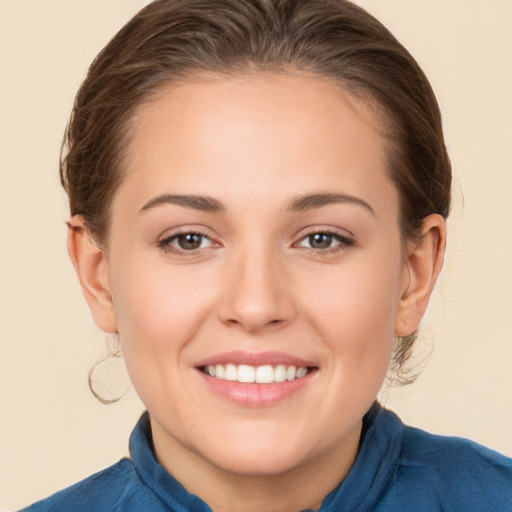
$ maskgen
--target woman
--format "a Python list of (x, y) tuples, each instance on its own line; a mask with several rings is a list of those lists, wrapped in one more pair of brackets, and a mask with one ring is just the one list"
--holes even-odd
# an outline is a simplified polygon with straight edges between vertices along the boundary
[(411, 56), (382, 25), (352, 3), (336, 0), (240, 1), (158, 0), (140, 12), (98, 56), (79, 92), (67, 134), (61, 177), (71, 203), (68, 249), (96, 323), (103, 331), (117, 334), (131, 380), (148, 411), (139, 422), (130, 440), (131, 457), (28, 510), (277, 510), (509, 510), (511, 506), (512, 464), (509, 459), (466, 441), (436, 437), (408, 427), (374, 401), (390, 367), (401, 377), (443, 260), (452, 173), (444, 144), (439, 109), (427, 80)]

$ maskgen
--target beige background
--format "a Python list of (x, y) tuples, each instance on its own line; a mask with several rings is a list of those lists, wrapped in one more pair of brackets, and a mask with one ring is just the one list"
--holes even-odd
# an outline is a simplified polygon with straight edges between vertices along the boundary
[[(105, 353), (105, 337), (94, 327), (65, 252), (66, 201), (57, 181), (57, 163), (60, 141), (74, 95), (91, 59), (122, 24), (146, 2), (133, 0), (0, 0), (0, 508), (14, 509), (46, 495), (108, 465), (127, 453), (127, 437), (142, 408), (132, 391), (118, 405), (101, 406), (87, 390), (87, 369)], [(359, 0), (362, 5), (388, 25), (417, 58), (432, 81), (443, 109), (447, 139), (455, 170), (454, 205), (445, 269), (423, 327), (422, 345), (426, 350), (435, 345), (429, 364), (415, 386), (384, 394), (388, 404), (409, 422), (435, 432), (467, 436), (512, 456), (512, 99), (512, 0)], [(113, 391), (122, 390), (127, 383), (121, 371), (110, 369)]]

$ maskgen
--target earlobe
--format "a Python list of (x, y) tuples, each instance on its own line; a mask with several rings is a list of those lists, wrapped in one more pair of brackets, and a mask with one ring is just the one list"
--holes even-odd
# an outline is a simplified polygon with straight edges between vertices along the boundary
[(80, 216), (74, 216), (68, 223), (68, 236), (67, 240), (68, 252), (79, 279), (83, 293), (91, 310), (96, 325), (105, 332), (116, 333), (117, 329), (110, 284), (108, 260), (104, 251), (97, 245)]
[(442, 266), (446, 240), (446, 227), (445, 220), (440, 215), (432, 214), (424, 219), (421, 236), (419, 240), (411, 243), (408, 251), (405, 270), (406, 277), (399, 301), (395, 325), (395, 336), (407, 336), (413, 333), (418, 327), (428, 305), (429, 300)]

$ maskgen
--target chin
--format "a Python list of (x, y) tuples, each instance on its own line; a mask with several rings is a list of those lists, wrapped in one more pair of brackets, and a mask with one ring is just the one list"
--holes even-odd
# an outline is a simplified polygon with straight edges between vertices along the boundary
[(302, 436), (290, 432), (289, 427), (285, 433), (281, 429), (267, 430), (261, 424), (259, 428), (251, 429), (245, 424), (244, 433), (232, 431), (230, 436), (218, 436), (216, 444), (210, 443), (205, 446), (200, 447), (201, 455), (213, 465), (225, 472), (242, 476), (270, 476), (282, 474), (290, 471), (304, 463), (309, 458), (308, 454), (316, 452), (315, 445), (308, 448), (309, 444)]
[(216, 461), (212, 461), (217, 468), (225, 472), (242, 477), (269, 477), (287, 473), (297, 468), (303, 461), (295, 454), (291, 454), (281, 453), (276, 455), (275, 451), (271, 451), (263, 453), (259, 452), (255, 453), (250, 450), (242, 450), (236, 454), (230, 453), (219, 457)]

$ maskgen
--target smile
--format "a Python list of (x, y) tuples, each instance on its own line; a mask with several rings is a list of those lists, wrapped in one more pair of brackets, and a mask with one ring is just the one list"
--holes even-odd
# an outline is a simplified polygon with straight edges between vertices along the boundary
[(293, 365), (289, 365), (279, 364), (274, 366), (270, 365), (253, 366), (244, 364), (237, 365), (232, 364), (220, 364), (203, 366), (201, 370), (211, 377), (222, 380), (243, 383), (248, 383), (267, 384), (291, 381), (305, 377), (311, 370), (307, 367), (297, 367)]
[(204, 385), (216, 395), (233, 403), (238, 407), (246, 407), (257, 408), (275, 405), (287, 400), (309, 388), (316, 380), (320, 369), (315, 360), (303, 359), (292, 354), (276, 351), (254, 352), (237, 350), (229, 352), (216, 354), (200, 361), (195, 367)]

